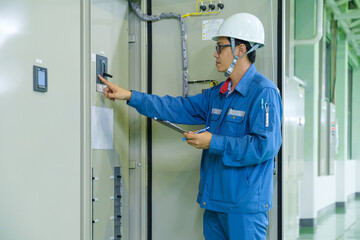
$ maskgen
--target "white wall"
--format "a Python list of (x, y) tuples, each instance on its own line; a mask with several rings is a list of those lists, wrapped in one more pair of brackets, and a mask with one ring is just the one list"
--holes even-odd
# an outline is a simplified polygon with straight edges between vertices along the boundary
[(356, 168), (357, 162), (353, 160), (337, 160), (335, 162), (336, 184), (336, 202), (346, 202), (349, 195), (350, 195), (356, 192), (356, 180), (358, 176), (355, 176), (360, 172), (356, 172)]
[(359, 175), (360, 171), (360, 160), (354, 160), (356, 163), (355, 172), (356, 170), (355, 187), (355, 191), (356, 193), (360, 193), (360, 173)]
[(336, 202), (346, 202), (345, 179), (346, 173), (345, 174), (346, 166), (346, 161), (344, 160), (336, 160), (334, 165), (335, 165), (336, 186)]
[[(356, 191), (356, 170), (357, 162), (353, 160), (347, 160), (346, 163), (345, 183), (345, 188), (346, 186), (345, 192), (346, 196), (348, 196), (355, 193)], [(360, 173), (360, 172), (358, 172), (358, 176)]]
[(333, 175), (329, 176), (326, 176), (316, 177), (316, 190), (315, 205), (316, 211), (318, 211), (330, 205), (335, 203), (336, 187), (335, 189), (336, 183), (336, 177)]
[(301, 181), (301, 192), (300, 205), (299, 218), (301, 219), (318, 218), (318, 211), (330, 205), (335, 203), (336, 185), (336, 179), (335, 175), (327, 176), (318, 176), (317, 171), (317, 162), (305, 161), (304, 166), (304, 175)]
[[(317, 171), (313, 171), (317, 168), (317, 164), (307, 161), (304, 166), (304, 176), (301, 182), (301, 192), (307, 191), (309, 195), (302, 195), (300, 199), (300, 211), (299, 215), (300, 219), (314, 218), (318, 217), (318, 211), (337, 202), (346, 202), (349, 195), (359, 192), (360, 186), (360, 174), (356, 174), (360, 172), (360, 161), (356, 160), (348, 160), (344, 161), (335, 161), (335, 172), (336, 174), (328, 176), (317, 176)], [(343, 192), (336, 188), (340, 188), (345, 185)], [(311, 195), (311, 189), (314, 189), (314, 195)], [(344, 169), (344, 172), (339, 170)]]
[(316, 199), (316, 181), (314, 180), (316, 176), (317, 172), (315, 170), (314, 161), (305, 161), (304, 164), (304, 174), (300, 182), (300, 191), (299, 214), (299, 218), (302, 219), (316, 218), (317, 216), (317, 211), (316, 207), (314, 203)]

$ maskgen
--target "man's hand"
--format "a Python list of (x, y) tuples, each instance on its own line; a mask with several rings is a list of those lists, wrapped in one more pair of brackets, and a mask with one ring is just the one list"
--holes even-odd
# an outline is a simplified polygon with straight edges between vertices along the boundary
[(124, 89), (120, 87), (115, 84), (111, 83), (102, 77), (103, 76), (98, 75), (99, 79), (107, 86), (104, 90), (104, 93), (105, 97), (113, 101), (115, 101), (115, 99), (122, 100), (130, 100), (132, 95), (132, 92)]
[(205, 131), (205, 132), (197, 134), (193, 134), (193, 132), (185, 133), (184, 132), (184, 136), (186, 139), (187, 143), (194, 147), (198, 149), (209, 149), (212, 136), (213, 135), (209, 132)]

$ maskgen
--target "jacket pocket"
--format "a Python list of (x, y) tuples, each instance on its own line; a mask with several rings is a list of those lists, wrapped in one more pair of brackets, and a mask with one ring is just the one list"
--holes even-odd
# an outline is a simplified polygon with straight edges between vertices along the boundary
[(212, 190), (210, 195), (212, 200), (220, 202), (235, 203), (241, 202), (243, 198), (249, 197), (247, 195), (249, 191), (249, 184), (245, 176), (245, 171), (244, 173), (245, 168), (238, 168), (228, 167), (222, 164), (221, 160), (219, 159), (216, 170), (215, 169), (211, 188)]
[(209, 125), (210, 129), (209, 131), (214, 134), (218, 133), (217, 132), (217, 131), (219, 124), (219, 120), (222, 110), (220, 109), (213, 108), (212, 111), (210, 118), (210, 120)]
[(245, 132), (245, 123), (244, 125), (246, 112), (238, 110), (230, 109), (225, 117), (224, 126), (223, 132), (224, 132), (226, 136), (237, 137), (243, 136)]

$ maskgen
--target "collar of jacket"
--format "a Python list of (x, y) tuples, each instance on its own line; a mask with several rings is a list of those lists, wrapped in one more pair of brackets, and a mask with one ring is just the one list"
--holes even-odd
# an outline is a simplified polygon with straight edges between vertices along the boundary
[[(253, 63), (245, 73), (241, 80), (240, 80), (235, 88), (235, 90), (236, 90), (244, 96), (246, 96), (249, 88), (249, 86), (256, 72), (256, 68), (254, 64)], [(220, 89), (220, 93), (225, 94), (228, 90), (228, 86), (231, 79), (229, 77), (223, 84)]]

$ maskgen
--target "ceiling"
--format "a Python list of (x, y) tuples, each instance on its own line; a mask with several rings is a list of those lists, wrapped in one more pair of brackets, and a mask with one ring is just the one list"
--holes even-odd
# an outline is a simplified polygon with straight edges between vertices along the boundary
[(354, 50), (356, 55), (360, 58), (360, 0), (326, 0), (329, 4), (330, 7), (334, 14), (334, 19), (338, 21), (338, 26), (343, 29), (347, 36), (348, 41)]

